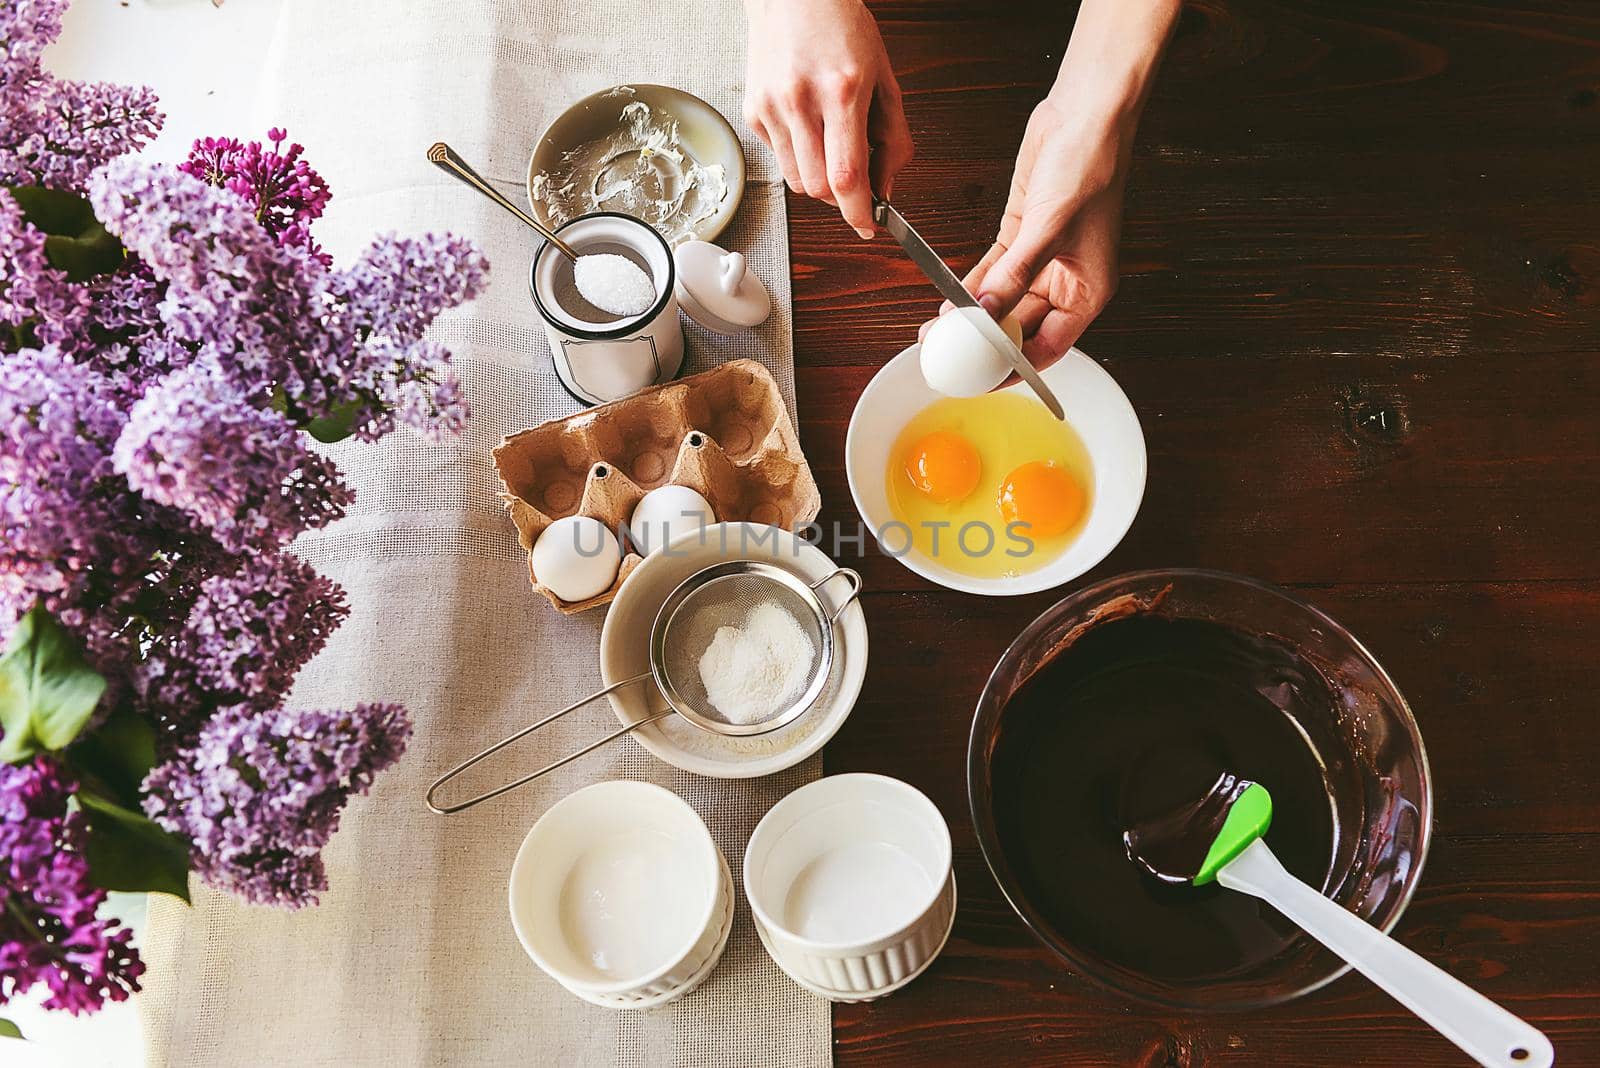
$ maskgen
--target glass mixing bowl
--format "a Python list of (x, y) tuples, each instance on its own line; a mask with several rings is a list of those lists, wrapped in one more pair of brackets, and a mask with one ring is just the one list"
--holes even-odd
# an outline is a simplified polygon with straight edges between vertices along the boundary
[(1076, 628), (1093, 621), (1110, 606), (1140, 605), (1173, 618), (1207, 620), (1286, 642), (1335, 684), (1341, 706), (1296, 724), (1327, 771), (1337, 824), (1350, 830), (1336, 838), (1325, 892), (1386, 932), (1396, 924), (1419, 882), (1432, 828), (1432, 786), (1423, 744), (1405, 699), (1377, 661), (1347, 630), (1317, 609), (1282, 590), (1244, 577), (1198, 570), (1160, 570), (1112, 577), (1061, 600), (1029, 625), (1002, 655), (979, 699), (969, 744), (968, 789), (975, 828), (989, 867), (1009, 902), (1038, 938), (1075, 971), (1127, 996), (1183, 1010), (1242, 1010), (1285, 1002), (1317, 989), (1343, 974), (1349, 967), (1305, 935), (1292, 938), (1280, 952), (1239, 972), (1181, 984), (1129, 969), (1065, 938), (1042, 913), (1009, 863), (994, 812), (993, 759), (1012, 694)]

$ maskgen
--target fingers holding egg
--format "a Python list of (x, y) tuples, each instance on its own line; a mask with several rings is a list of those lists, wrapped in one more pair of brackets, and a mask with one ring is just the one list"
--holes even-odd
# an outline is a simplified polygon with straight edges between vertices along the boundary
[[(932, 389), (947, 396), (972, 397), (987, 393), (1002, 383), (1011, 373), (1011, 362), (990, 343), (974, 321), (974, 317), (986, 315), (984, 309), (971, 307), (954, 309), (940, 316), (928, 329), (920, 345), (919, 358), (924, 379)], [(999, 323), (1007, 336), (1020, 347), (1022, 340), (1022, 327), (1015, 317), (1008, 315)]]

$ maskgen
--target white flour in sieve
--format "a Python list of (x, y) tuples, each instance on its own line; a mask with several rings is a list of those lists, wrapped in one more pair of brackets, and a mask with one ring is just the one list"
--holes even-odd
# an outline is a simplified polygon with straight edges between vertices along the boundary
[(574, 283), (580, 295), (593, 306), (613, 315), (626, 317), (643, 314), (657, 298), (653, 284), (644, 270), (626, 257), (611, 253), (579, 255), (574, 265)]
[(815, 645), (800, 623), (780, 605), (768, 602), (751, 610), (742, 627), (720, 626), (698, 662), (700, 676), (710, 702), (728, 723), (746, 725), (770, 719), (783, 711), (802, 694), (813, 673), (817, 653)]

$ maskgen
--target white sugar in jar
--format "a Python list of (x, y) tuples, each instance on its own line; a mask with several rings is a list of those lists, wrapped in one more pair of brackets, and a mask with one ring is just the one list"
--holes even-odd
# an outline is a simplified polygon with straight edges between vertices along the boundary
[(683, 361), (683, 337), (675, 294), (676, 270), (671, 248), (653, 228), (631, 216), (606, 212), (579, 217), (559, 228), (560, 237), (580, 256), (615, 255), (630, 261), (648, 277), (656, 299), (640, 314), (620, 317), (600, 309), (585, 299), (577, 286), (573, 264), (547, 243), (535, 254), (530, 279), (532, 294), (550, 343), (555, 372), (563, 387), (578, 400), (592, 404), (612, 401), (676, 377)]

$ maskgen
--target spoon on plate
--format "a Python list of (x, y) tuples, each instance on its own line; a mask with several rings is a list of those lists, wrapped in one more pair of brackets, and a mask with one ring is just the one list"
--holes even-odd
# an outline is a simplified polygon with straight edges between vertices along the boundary
[(1199, 886), (1215, 881), (1226, 888), (1264, 900), (1483, 1065), (1493, 1068), (1548, 1068), (1554, 1060), (1553, 1046), (1544, 1034), (1289, 873), (1263, 841), (1272, 816), (1272, 799), (1264, 786), (1224, 772), (1204, 797), (1125, 831), (1124, 842), (1129, 858), (1161, 881)]

